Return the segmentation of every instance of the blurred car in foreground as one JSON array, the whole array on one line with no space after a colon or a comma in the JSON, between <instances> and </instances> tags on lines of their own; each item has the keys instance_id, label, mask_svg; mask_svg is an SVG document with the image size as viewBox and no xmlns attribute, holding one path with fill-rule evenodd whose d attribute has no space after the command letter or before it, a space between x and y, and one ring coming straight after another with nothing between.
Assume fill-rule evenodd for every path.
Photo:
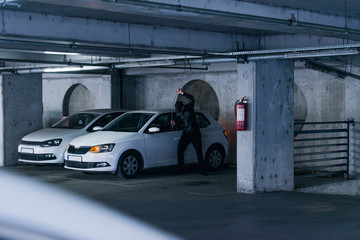
<instances>
[{"instance_id":1,"label":"blurred car in foreground","mask_svg":"<svg viewBox=\"0 0 360 240\"><path fill-rule=\"evenodd\" d=\"M175 236L134 219L126 215L81 197L33 180L17 175L9 173L0 168L0 190L2 194L0 208L0 239L15 240L55 240L84 239L89 240L136 239L163 240L180 239Z\"/></svg>"},{"instance_id":2,"label":"blurred car in foreground","mask_svg":"<svg viewBox=\"0 0 360 240\"><path fill-rule=\"evenodd\" d=\"M86 172L112 172L127 178L135 177L142 169L164 166L177 165L177 150L182 131L176 127L171 125L171 120L175 118L175 113L171 110L163 110L161 111L133 111L125 113L109 124L100 131L76 138L71 141L65 153L65 168L75 170ZM228 142L226 137L226 133L222 126L207 112L196 112L197 121L201 131L203 151L206 161L212 169L220 168L224 164L224 159L228 152ZM185 163L197 163L197 158L193 145L191 143L185 152Z\"/></svg>"},{"instance_id":3,"label":"blurred car in foreground","mask_svg":"<svg viewBox=\"0 0 360 240\"><path fill-rule=\"evenodd\" d=\"M27 135L23 137L19 146L18 147L18 161L27 163L38 164L62 164L64 161L64 153L69 142L76 137L90 133L100 129L120 115L124 113L124 110L100 109L95 110L89 110L73 114L59 121L49 128L42 129Z\"/></svg>"}]
</instances>

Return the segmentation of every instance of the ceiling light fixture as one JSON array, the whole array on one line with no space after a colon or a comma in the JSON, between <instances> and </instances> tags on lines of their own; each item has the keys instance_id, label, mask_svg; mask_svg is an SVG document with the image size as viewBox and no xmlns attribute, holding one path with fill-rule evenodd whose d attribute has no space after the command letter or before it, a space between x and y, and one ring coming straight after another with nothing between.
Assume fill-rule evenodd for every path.
<instances>
[{"instance_id":1,"label":"ceiling light fixture","mask_svg":"<svg viewBox=\"0 0 360 240\"><path fill-rule=\"evenodd\" d=\"M80 55L79 53L65 52L61 52L49 51L45 51L42 53L46 54L61 55L71 55L75 56L76 55Z\"/></svg>"},{"instance_id":2,"label":"ceiling light fixture","mask_svg":"<svg viewBox=\"0 0 360 240\"><path fill-rule=\"evenodd\" d=\"M66 72L86 71L97 70L107 70L110 68L103 66L71 66L67 67L61 67L47 68L43 69L43 72L48 73Z\"/></svg>"}]
</instances>

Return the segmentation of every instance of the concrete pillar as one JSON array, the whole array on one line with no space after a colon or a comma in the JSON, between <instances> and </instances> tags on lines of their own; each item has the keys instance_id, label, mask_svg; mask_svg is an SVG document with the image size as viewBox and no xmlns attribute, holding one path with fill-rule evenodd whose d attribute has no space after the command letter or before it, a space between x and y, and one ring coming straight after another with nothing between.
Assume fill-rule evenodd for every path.
<instances>
[{"instance_id":1,"label":"concrete pillar","mask_svg":"<svg viewBox=\"0 0 360 240\"><path fill-rule=\"evenodd\" d=\"M139 93L139 91L137 87L137 76L135 76L123 75L122 82L122 101L123 105L122 106L123 109L132 110L138 109L139 107L141 108L145 107L143 105L139 104L139 99L143 99L143 97L144 97L142 93ZM147 100L150 101L150 99Z\"/></svg>"},{"instance_id":2,"label":"concrete pillar","mask_svg":"<svg viewBox=\"0 0 360 240\"><path fill-rule=\"evenodd\" d=\"M122 88L122 74L121 70L115 70L115 69L111 71L111 108L119 109L123 108L123 103L122 98L123 93Z\"/></svg>"},{"instance_id":3,"label":"concrete pillar","mask_svg":"<svg viewBox=\"0 0 360 240\"><path fill-rule=\"evenodd\" d=\"M4 76L0 75L0 146L3 146L1 147L0 148L0 167L4 166L5 165L4 150L4 119L3 98L3 77Z\"/></svg>"},{"instance_id":4,"label":"concrete pillar","mask_svg":"<svg viewBox=\"0 0 360 240\"><path fill-rule=\"evenodd\" d=\"M251 193L273 191L291 191L294 187L293 141L294 102L293 98L294 72L294 65L292 60L272 60L270 61L261 61L238 65L238 97L247 96L248 102L248 131L237 132L237 188L238 192Z\"/></svg>"},{"instance_id":5,"label":"concrete pillar","mask_svg":"<svg viewBox=\"0 0 360 240\"><path fill-rule=\"evenodd\" d=\"M3 76L2 88L3 92L3 110L1 113L3 116L4 130L3 135L5 140L3 145L4 149L4 156L3 165L15 165L18 163L17 158L17 147L23 136L34 131L41 129L43 125L42 120L43 107L42 104L42 74L26 74L24 75L7 75Z\"/></svg>"}]
</instances>

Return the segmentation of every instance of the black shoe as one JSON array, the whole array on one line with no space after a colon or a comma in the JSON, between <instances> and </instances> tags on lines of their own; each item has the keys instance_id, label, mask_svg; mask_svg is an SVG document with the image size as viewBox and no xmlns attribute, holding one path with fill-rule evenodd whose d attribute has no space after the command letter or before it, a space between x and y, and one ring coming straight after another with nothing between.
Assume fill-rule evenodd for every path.
<instances>
[{"instance_id":1,"label":"black shoe","mask_svg":"<svg viewBox=\"0 0 360 240\"><path fill-rule=\"evenodd\" d=\"M202 170L204 171L201 171L201 175L207 176L208 175L206 171Z\"/></svg>"}]
</instances>

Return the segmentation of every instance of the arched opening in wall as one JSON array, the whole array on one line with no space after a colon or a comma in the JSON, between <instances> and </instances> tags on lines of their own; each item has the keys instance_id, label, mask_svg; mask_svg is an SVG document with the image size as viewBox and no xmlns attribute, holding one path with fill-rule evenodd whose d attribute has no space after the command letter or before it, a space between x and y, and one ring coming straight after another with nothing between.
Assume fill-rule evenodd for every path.
<instances>
[{"instance_id":1,"label":"arched opening in wall","mask_svg":"<svg viewBox=\"0 0 360 240\"><path fill-rule=\"evenodd\" d=\"M94 108L94 101L89 90L83 85L81 84L73 84L67 91L64 97L63 102L63 116L68 116L76 112L88 109L90 109Z\"/></svg>"},{"instance_id":2,"label":"arched opening in wall","mask_svg":"<svg viewBox=\"0 0 360 240\"><path fill-rule=\"evenodd\" d=\"M307 115L307 103L304 95L302 91L299 86L295 83L294 84L294 121L297 122L305 122ZM305 125L301 124L296 124L295 126L294 124L295 131L300 131L303 127Z\"/></svg>"},{"instance_id":3,"label":"arched opening in wall","mask_svg":"<svg viewBox=\"0 0 360 240\"><path fill-rule=\"evenodd\" d=\"M195 109L208 111L217 121L219 117L219 103L218 98L214 90L209 83L206 82L202 80L193 80L184 85L183 89L182 90L194 96L195 100ZM183 101L186 105L187 103L187 99L179 94L177 100Z\"/></svg>"}]
</instances>

